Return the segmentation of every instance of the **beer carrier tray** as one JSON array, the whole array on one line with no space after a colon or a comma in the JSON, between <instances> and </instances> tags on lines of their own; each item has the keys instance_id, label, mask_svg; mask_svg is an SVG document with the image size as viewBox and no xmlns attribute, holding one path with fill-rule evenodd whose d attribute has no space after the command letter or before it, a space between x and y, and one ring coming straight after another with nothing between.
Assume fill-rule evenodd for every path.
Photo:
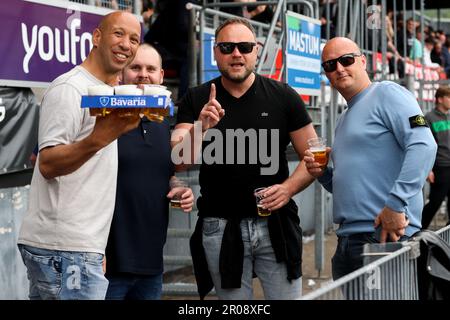
<instances>
[{"instance_id":1,"label":"beer carrier tray","mask_svg":"<svg viewBox=\"0 0 450 320\"><path fill-rule=\"evenodd\" d=\"M166 96L162 95L102 95L100 96L82 96L81 103L81 108L165 108L169 108L169 115L173 116L174 111L174 107L172 102Z\"/></svg>"}]
</instances>

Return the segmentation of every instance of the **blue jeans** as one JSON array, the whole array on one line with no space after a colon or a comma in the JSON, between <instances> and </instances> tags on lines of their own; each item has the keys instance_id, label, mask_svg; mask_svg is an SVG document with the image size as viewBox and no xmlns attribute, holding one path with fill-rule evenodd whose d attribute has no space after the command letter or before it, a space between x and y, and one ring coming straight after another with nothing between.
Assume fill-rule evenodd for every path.
<instances>
[{"instance_id":1,"label":"blue jeans","mask_svg":"<svg viewBox=\"0 0 450 320\"><path fill-rule=\"evenodd\" d=\"M332 259L332 276L334 281L360 268L364 265L364 259L363 255L364 245L368 243L380 243L376 238L375 233L359 233L346 236L338 236L338 241L336 251ZM402 236L399 241L405 241L410 237Z\"/></svg>"},{"instance_id":2,"label":"blue jeans","mask_svg":"<svg viewBox=\"0 0 450 320\"><path fill-rule=\"evenodd\" d=\"M43 249L19 244L18 246L27 269L27 273L30 284L29 298L32 300L104 300L108 284L108 280L104 277L102 268L103 254L83 252L74 252Z\"/></svg>"},{"instance_id":3,"label":"blue jeans","mask_svg":"<svg viewBox=\"0 0 450 320\"><path fill-rule=\"evenodd\" d=\"M135 275L127 273L122 273L120 274L108 275L109 284L106 296L106 300L157 300L161 299L162 289L162 274L152 275Z\"/></svg>"},{"instance_id":4,"label":"blue jeans","mask_svg":"<svg viewBox=\"0 0 450 320\"><path fill-rule=\"evenodd\" d=\"M269 235L267 223L267 218L253 218L243 219L240 224L244 248L244 259L243 272L241 282L241 288L231 289L222 289L219 268L219 258L223 234L227 222L225 219L208 217L203 219L203 245L209 270L219 299L230 300L249 300L253 298L253 286L252 281L254 272L258 277L263 289L265 298L270 300L281 299L291 300L300 298L302 294L302 278L296 279L289 282L287 279L287 270L284 262L277 263Z\"/></svg>"}]
</instances>

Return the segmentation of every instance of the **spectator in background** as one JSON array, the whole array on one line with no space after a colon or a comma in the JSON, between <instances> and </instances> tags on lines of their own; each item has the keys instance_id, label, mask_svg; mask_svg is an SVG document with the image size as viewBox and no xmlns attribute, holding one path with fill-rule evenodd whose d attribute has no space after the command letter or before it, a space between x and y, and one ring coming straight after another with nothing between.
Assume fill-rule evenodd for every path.
<instances>
[{"instance_id":1,"label":"spectator in background","mask_svg":"<svg viewBox=\"0 0 450 320\"><path fill-rule=\"evenodd\" d=\"M444 69L446 73L447 79L450 79L450 40L448 36L446 36L446 39L444 43L444 46L442 47L445 64Z\"/></svg>"},{"instance_id":2,"label":"spectator in background","mask_svg":"<svg viewBox=\"0 0 450 320\"><path fill-rule=\"evenodd\" d=\"M434 45L434 47L431 53L431 58L432 62L437 63L443 68L445 73L446 73L447 78L450 79L450 54L446 47L443 47L442 43L440 41L436 41Z\"/></svg>"},{"instance_id":3,"label":"spectator in background","mask_svg":"<svg viewBox=\"0 0 450 320\"><path fill-rule=\"evenodd\" d=\"M439 70L437 71L439 72L443 70L440 64L432 62L431 57L431 52L433 49L435 41L432 37L427 37L424 42L425 46L424 47L424 63L426 67L430 67L431 68Z\"/></svg>"},{"instance_id":4,"label":"spectator in background","mask_svg":"<svg viewBox=\"0 0 450 320\"><path fill-rule=\"evenodd\" d=\"M446 42L446 37L447 39L445 32L442 30L438 30L436 33L437 38L440 43L444 46Z\"/></svg>"},{"instance_id":5,"label":"spectator in background","mask_svg":"<svg viewBox=\"0 0 450 320\"><path fill-rule=\"evenodd\" d=\"M396 47L394 43L394 30L392 20L391 21L392 12L391 10L386 16L386 26L387 48L387 55L389 67L389 72L394 74L395 68L395 64L397 64L397 70L400 78L402 78L404 74L404 64L403 60Z\"/></svg>"},{"instance_id":6,"label":"spectator in background","mask_svg":"<svg viewBox=\"0 0 450 320\"><path fill-rule=\"evenodd\" d=\"M244 10L244 17L258 22L270 24L272 21L274 14L274 13L271 7L267 5L261 5L253 6L255 5L251 6L246 6ZM255 0L240 0L240 2L255 2Z\"/></svg>"},{"instance_id":7,"label":"spectator in background","mask_svg":"<svg viewBox=\"0 0 450 320\"><path fill-rule=\"evenodd\" d=\"M406 23L406 39L404 38L403 33L404 32L403 28L398 28L397 31L397 49L401 56L407 56L411 49L415 35L415 31L417 27L417 25L415 21L411 18L409 18Z\"/></svg>"},{"instance_id":8,"label":"spectator in background","mask_svg":"<svg viewBox=\"0 0 450 320\"><path fill-rule=\"evenodd\" d=\"M142 8L141 13L143 20L143 34L145 35L148 31L151 24L151 20L155 10L154 9L154 1L152 0L142 0Z\"/></svg>"},{"instance_id":9,"label":"spectator in background","mask_svg":"<svg viewBox=\"0 0 450 320\"><path fill-rule=\"evenodd\" d=\"M416 32L416 36L413 40L413 43L409 54L409 58L415 63L421 63L421 62L423 55L423 49L421 41L422 37L422 34L420 28L417 28L415 34Z\"/></svg>"},{"instance_id":10,"label":"spectator in background","mask_svg":"<svg viewBox=\"0 0 450 320\"><path fill-rule=\"evenodd\" d=\"M424 27L424 32L425 38L429 37L433 31L433 30L432 26L431 26L427 24L425 24Z\"/></svg>"},{"instance_id":11,"label":"spectator in background","mask_svg":"<svg viewBox=\"0 0 450 320\"><path fill-rule=\"evenodd\" d=\"M439 64L442 68L444 66L444 62L442 58L442 45L440 41L439 40L435 40L433 48L430 55L431 59L432 62L435 63Z\"/></svg>"},{"instance_id":12,"label":"spectator in background","mask_svg":"<svg viewBox=\"0 0 450 320\"><path fill-rule=\"evenodd\" d=\"M428 228L435 215L445 198L447 197L447 211L450 215L450 112L450 86L443 86L436 91L435 98L435 109L426 114L426 118L438 146L436 159L432 170L427 177L430 184L430 188L429 201L423 209L422 218L422 229Z\"/></svg>"},{"instance_id":13,"label":"spectator in background","mask_svg":"<svg viewBox=\"0 0 450 320\"><path fill-rule=\"evenodd\" d=\"M337 10L338 10L336 1L334 0L321 0L320 6L321 10L321 38L323 39L327 39L327 25L329 25L330 33L329 37L330 39L335 37L336 33L335 28L336 28L337 16ZM327 21L327 1L329 4L329 13L328 13L330 21Z\"/></svg>"}]
</instances>

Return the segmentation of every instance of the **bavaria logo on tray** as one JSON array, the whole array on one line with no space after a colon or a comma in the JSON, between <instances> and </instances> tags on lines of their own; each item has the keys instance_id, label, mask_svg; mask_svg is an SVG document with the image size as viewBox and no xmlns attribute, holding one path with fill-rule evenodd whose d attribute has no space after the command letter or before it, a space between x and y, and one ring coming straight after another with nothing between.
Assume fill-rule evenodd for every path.
<instances>
[{"instance_id":1,"label":"bavaria logo on tray","mask_svg":"<svg viewBox=\"0 0 450 320\"><path fill-rule=\"evenodd\" d=\"M82 108L137 108L166 108L166 97L157 95L153 96L129 96L125 95L121 96L116 95L114 96L82 96L81 105Z\"/></svg>"},{"instance_id":2,"label":"bavaria logo on tray","mask_svg":"<svg viewBox=\"0 0 450 320\"><path fill-rule=\"evenodd\" d=\"M112 97L110 98L111 102L111 107L117 106L121 106L140 107L145 107L146 105L146 99L141 97L124 98L118 97Z\"/></svg>"},{"instance_id":3,"label":"bavaria logo on tray","mask_svg":"<svg viewBox=\"0 0 450 320\"><path fill-rule=\"evenodd\" d=\"M104 106L108 105L109 101L109 97L101 97L100 99L100 103L103 107Z\"/></svg>"}]
</instances>

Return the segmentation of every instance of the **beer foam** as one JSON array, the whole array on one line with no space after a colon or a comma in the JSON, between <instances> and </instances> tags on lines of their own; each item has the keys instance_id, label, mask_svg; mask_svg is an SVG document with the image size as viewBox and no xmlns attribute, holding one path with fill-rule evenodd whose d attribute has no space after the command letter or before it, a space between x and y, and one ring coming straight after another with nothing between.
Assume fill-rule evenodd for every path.
<instances>
[{"instance_id":1,"label":"beer foam","mask_svg":"<svg viewBox=\"0 0 450 320\"><path fill-rule=\"evenodd\" d=\"M141 95L143 94L143 90L139 88L135 85L119 85L121 86L116 86L114 87L114 91L116 95Z\"/></svg>"},{"instance_id":2,"label":"beer foam","mask_svg":"<svg viewBox=\"0 0 450 320\"><path fill-rule=\"evenodd\" d=\"M164 95L164 93L162 92L166 91L167 87L161 85L147 84L148 85L144 85L144 95Z\"/></svg>"},{"instance_id":3,"label":"beer foam","mask_svg":"<svg viewBox=\"0 0 450 320\"><path fill-rule=\"evenodd\" d=\"M88 95L93 96L97 96L114 95L114 88L110 86L106 85L96 85L88 87Z\"/></svg>"}]
</instances>

